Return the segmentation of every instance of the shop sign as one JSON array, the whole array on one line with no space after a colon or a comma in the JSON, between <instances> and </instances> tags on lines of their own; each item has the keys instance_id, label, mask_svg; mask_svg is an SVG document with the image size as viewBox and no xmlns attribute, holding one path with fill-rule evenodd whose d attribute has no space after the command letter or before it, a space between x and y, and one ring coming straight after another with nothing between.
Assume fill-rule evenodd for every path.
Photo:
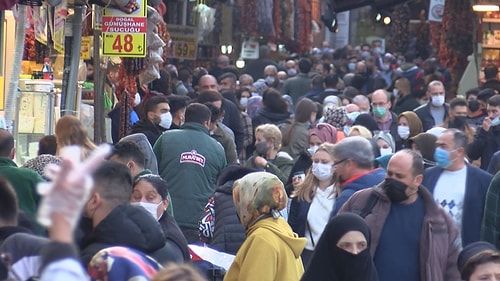
<instances>
[{"instance_id":1,"label":"shop sign","mask_svg":"<svg viewBox=\"0 0 500 281\"><path fill-rule=\"evenodd\" d=\"M241 58L246 59L258 59L259 57L259 44L257 41L249 40L245 40L242 44Z\"/></svg>"},{"instance_id":2,"label":"shop sign","mask_svg":"<svg viewBox=\"0 0 500 281\"><path fill-rule=\"evenodd\" d=\"M147 21L146 15L147 9L146 4L146 0L136 0L136 1L140 8L129 14L118 9L108 8L104 9L102 19L103 44L102 53L105 56L132 57L146 57L146 43Z\"/></svg>"},{"instance_id":3,"label":"shop sign","mask_svg":"<svg viewBox=\"0 0 500 281\"><path fill-rule=\"evenodd\" d=\"M54 26L53 45L55 50L61 53L64 53L64 49L65 33L64 35L66 18L68 13L67 4L67 0L63 0L61 3L54 8Z\"/></svg>"},{"instance_id":4,"label":"shop sign","mask_svg":"<svg viewBox=\"0 0 500 281\"><path fill-rule=\"evenodd\" d=\"M82 37L81 43L80 58L81 59L86 60L90 60L91 58L91 52L93 41L93 36L85 36L87 37Z\"/></svg>"},{"instance_id":5,"label":"shop sign","mask_svg":"<svg viewBox=\"0 0 500 281\"><path fill-rule=\"evenodd\" d=\"M198 29L194 27L185 26L177 25L168 25L168 29L170 36L171 40L171 44L167 51L167 56L173 58L183 59L190 60L197 60L198 40Z\"/></svg>"},{"instance_id":6,"label":"shop sign","mask_svg":"<svg viewBox=\"0 0 500 281\"><path fill-rule=\"evenodd\" d=\"M429 16L429 21L442 22L443 14L444 14L445 0L432 0L430 1Z\"/></svg>"}]
</instances>

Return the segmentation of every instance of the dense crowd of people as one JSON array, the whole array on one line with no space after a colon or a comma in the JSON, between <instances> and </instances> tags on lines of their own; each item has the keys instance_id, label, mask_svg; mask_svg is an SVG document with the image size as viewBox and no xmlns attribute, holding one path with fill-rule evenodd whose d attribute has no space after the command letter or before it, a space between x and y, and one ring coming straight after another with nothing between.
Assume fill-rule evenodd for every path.
<instances>
[{"instance_id":1,"label":"dense crowd of people","mask_svg":"<svg viewBox=\"0 0 500 281\"><path fill-rule=\"evenodd\" d=\"M150 85L139 85L141 100L133 109L140 119L126 118L132 128L118 140L117 125L113 127L113 146L95 146L77 117L65 116L58 120L54 135L40 139L38 156L19 167L15 164L15 140L8 131L0 129L0 279L83 280L241 280L452 281L500 280L500 154L500 83L496 65L485 66L486 83L468 91L463 99L450 93L450 74L433 57L423 61L411 52L404 54L385 53L377 39L371 45L318 50L310 56L276 62L270 59L268 46L260 46L259 58L240 71L231 65L228 57L220 55L212 69L179 70L172 64L161 69L162 77ZM201 244L236 256L227 272L213 263L194 262L189 244ZM110 85L116 83L112 67L105 82Z\"/></svg>"}]
</instances>

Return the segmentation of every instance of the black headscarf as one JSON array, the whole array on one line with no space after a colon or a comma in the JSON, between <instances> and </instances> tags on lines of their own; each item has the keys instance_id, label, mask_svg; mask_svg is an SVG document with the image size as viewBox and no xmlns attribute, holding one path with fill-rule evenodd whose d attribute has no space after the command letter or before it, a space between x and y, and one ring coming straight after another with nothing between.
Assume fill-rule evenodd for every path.
<instances>
[{"instance_id":1,"label":"black headscarf","mask_svg":"<svg viewBox=\"0 0 500 281\"><path fill-rule=\"evenodd\" d=\"M369 247L356 255L350 253L336 246L338 242L348 231L359 231L365 236L367 243L370 243L370 232L368 227L364 220L358 215L351 213L343 213L334 217L327 225L315 248L315 250L309 264L306 269L301 281L378 281L377 274L370 253Z\"/></svg>"},{"instance_id":2,"label":"black headscarf","mask_svg":"<svg viewBox=\"0 0 500 281\"><path fill-rule=\"evenodd\" d=\"M360 125L365 127L372 132L373 135L375 131L379 131L380 130L374 118L369 114L360 114L355 120L353 124L354 125Z\"/></svg>"}]
</instances>

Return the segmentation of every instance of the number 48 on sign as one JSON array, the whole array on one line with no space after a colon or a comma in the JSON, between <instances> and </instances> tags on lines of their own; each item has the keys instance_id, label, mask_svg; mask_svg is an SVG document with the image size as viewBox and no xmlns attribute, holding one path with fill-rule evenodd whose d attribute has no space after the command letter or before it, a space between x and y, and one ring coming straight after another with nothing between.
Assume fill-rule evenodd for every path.
<instances>
[{"instance_id":1,"label":"number 48 on sign","mask_svg":"<svg viewBox=\"0 0 500 281\"><path fill-rule=\"evenodd\" d=\"M103 46L103 55L108 56L133 57L145 57L146 53L146 39L144 34L134 34L112 33L108 33L104 35Z\"/></svg>"}]
</instances>

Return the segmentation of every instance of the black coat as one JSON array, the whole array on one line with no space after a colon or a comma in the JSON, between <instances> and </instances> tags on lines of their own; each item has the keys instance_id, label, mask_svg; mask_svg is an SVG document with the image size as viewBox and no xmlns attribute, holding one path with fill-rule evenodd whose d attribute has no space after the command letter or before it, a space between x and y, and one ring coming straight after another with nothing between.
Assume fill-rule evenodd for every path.
<instances>
[{"instance_id":1,"label":"black coat","mask_svg":"<svg viewBox=\"0 0 500 281\"><path fill-rule=\"evenodd\" d=\"M143 207L127 205L116 206L92 231L83 238L81 249L81 260L86 267L94 255L102 249L113 246L120 246L129 247L140 251L152 257L161 264L172 261L173 262L184 259L182 257L176 256L170 251L161 228L157 221Z\"/></svg>"},{"instance_id":2,"label":"black coat","mask_svg":"<svg viewBox=\"0 0 500 281\"><path fill-rule=\"evenodd\" d=\"M420 107L414 110L417 115L421 121L423 126L423 130L424 132L432 128L437 125L443 124L443 123L448 115L449 106L446 104L443 105L445 112L443 120L437 124L436 124L432 115L430 111L430 105L431 107L430 101L427 105L423 106Z\"/></svg>"},{"instance_id":3,"label":"black coat","mask_svg":"<svg viewBox=\"0 0 500 281\"><path fill-rule=\"evenodd\" d=\"M159 221L158 221L164 234L166 239L167 245L169 245L176 254L175 256L182 256L184 261L190 260L190 255L188 247L188 243L181 230L177 224L174 218L170 216L165 212Z\"/></svg>"},{"instance_id":4,"label":"black coat","mask_svg":"<svg viewBox=\"0 0 500 281\"><path fill-rule=\"evenodd\" d=\"M147 119L142 119L135 123L131 129L129 133L129 134L142 133L146 136L152 147L153 147L157 139L160 137L164 130L161 127L157 126Z\"/></svg>"}]
</instances>

